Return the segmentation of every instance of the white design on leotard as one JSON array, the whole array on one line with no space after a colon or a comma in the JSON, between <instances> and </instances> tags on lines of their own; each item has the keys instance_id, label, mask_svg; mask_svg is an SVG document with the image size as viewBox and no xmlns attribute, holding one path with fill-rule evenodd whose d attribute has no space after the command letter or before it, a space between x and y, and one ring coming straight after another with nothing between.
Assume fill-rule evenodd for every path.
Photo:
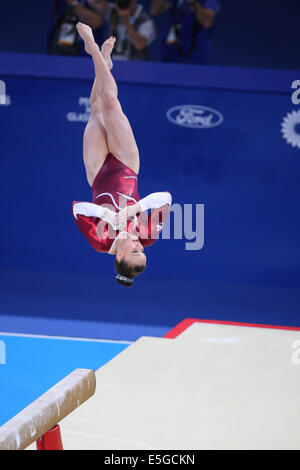
<instances>
[{"instance_id":1,"label":"white design on leotard","mask_svg":"<svg viewBox=\"0 0 300 470\"><path fill-rule=\"evenodd\" d=\"M106 195L109 196L111 198L112 202L116 209L122 210L123 208L117 205L117 204L112 194L110 193L102 193L98 195L97 195L95 199L100 198L98 197ZM134 198L128 195L122 194L124 193L117 192L117 194L124 197L128 200L129 199L133 201L134 201L135 205L137 202L138 201ZM133 229L135 229L138 225L139 227L137 215L134 216L128 219L129 220L134 222L134 226ZM131 188L130 194L132 193L132 189Z\"/></svg>"},{"instance_id":2,"label":"white design on leotard","mask_svg":"<svg viewBox=\"0 0 300 470\"><path fill-rule=\"evenodd\" d=\"M116 208L120 210L123 208L119 206L118 206L112 194L110 193L102 193L98 195L97 195L95 199L96 199L102 196L106 195L110 197L112 201L112 202L115 207ZM136 199L133 198L128 195L126 195L122 193L117 192L117 194L133 201L135 202L133 203L137 203Z\"/></svg>"}]
</instances>

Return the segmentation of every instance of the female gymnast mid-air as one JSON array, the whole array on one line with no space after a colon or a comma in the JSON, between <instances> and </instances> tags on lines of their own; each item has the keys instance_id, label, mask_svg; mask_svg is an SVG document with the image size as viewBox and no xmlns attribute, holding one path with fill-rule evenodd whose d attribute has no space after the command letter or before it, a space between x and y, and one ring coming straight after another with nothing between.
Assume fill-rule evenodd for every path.
<instances>
[{"instance_id":1,"label":"female gymnast mid-air","mask_svg":"<svg viewBox=\"0 0 300 470\"><path fill-rule=\"evenodd\" d=\"M131 286L136 276L145 270L146 262L144 248L152 245L158 237L163 225L168 218L172 199L168 191L153 193L140 200L137 179L140 165L139 152L129 121L123 112L119 101L117 85L110 71L113 65L110 57L115 43L115 38L111 37L102 44L101 52L95 41L90 26L78 22L77 29L84 42L86 52L92 56L95 72L95 78L90 96L91 114L83 134L83 155L88 183L92 188L93 203L73 201L72 206L73 215L78 228L97 252L115 255L116 280L122 285Z\"/></svg>"}]
</instances>

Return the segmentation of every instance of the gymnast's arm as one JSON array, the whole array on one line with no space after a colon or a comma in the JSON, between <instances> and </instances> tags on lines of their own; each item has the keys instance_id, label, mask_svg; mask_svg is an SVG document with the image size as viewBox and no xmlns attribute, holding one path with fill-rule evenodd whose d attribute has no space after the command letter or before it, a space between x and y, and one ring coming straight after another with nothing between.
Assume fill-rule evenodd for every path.
<instances>
[{"instance_id":1,"label":"gymnast's arm","mask_svg":"<svg viewBox=\"0 0 300 470\"><path fill-rule=\"evenodd\" d=\"M167 204L171 207L172 201L172 197L170 193L166 191L162 192L158 192L152 193L139 201L137 205L139 206L139 212L142 212L151 209L157 209Z\"/></svg>"},{"instance_id":2,"label":"gymnast's arm","mask_svg":"<svg viewBox=\"0 0 300 470\"><path fill-rule=\"evenodd\" d=\"M172 202L172 198L170 192L161 192L159 193L153 193L143 199L139 201L141 208L142 212L140 215L141 224L140 228L141 230L140 234L141 242L144 247L151 246L157 239L169 215L170 211L170 207ZM151 210L150 214L147 214L147 212L150 208Z\"/></svg>"},{"instance_id":3,"label":"gymnast's arm","mask_svg":"<svg viewBox=\"0 0 300 470\"><path fill-rule=\"evenodd\" d=\"M124 229L128 218L135 216L135 215L146 211L150 209L158 209L166 205L171 206L172 201L172 197L170 193L166 191L162 192L158 192L152 193L144 198L138 201L138 203L126 207L116 214L116 220L115 222L120 229Z\"/></svg>"},{"instance_id":4,"label":"gymnast's arm","mask_svg":"<svg viewBox=\"0 0 300 470\"><path fill-rule=\"evenodd\" d=\"M93 217L98 218L103 221L109 224L115 229L117 228L115 221L116 217L116 213L106 207L92 203L84 202L78 202L73 205L73 214L76 219L78 214L83 215L87 217Z\"/></svg>"}]
</instances>

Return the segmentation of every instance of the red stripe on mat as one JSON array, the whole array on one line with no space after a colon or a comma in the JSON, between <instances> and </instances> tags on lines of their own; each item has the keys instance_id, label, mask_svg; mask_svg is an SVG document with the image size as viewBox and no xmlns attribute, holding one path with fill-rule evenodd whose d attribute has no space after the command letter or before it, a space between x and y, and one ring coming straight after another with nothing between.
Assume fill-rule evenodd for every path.
<instances>
[{"instance_id":1,"label":"red stripe on mat","mask_svg":"<svg viewBox=\"0 0 300 470\"><path fill-rule=\"evenodd\" d=\"M281 326L277 325L273 325L257 324L237 322L219 321L218 320L196 319L187 318L181 322L177 325L174 328L164 335L164 338L174 339L178 336L194 323L198 323L198 322L218 324L230 325L250 327L268 328L275 329L291 330L300 331L300 327Z\"/></svg>"}]
</instances>

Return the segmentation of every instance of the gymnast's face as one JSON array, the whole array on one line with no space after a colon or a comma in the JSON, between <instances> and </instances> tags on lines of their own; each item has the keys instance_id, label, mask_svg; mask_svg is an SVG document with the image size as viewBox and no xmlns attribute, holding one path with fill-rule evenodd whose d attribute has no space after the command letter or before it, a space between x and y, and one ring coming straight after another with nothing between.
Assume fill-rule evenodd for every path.
<instances>
[{"instance_id":1,"label":"gymnast's face","mask_svg":"<svg viewBox=\"0 0 300 470\"><path fill-rule=\"evenodd\" d=\"M144 253L144 249L138 238L134 235L128 234L128 238L124 239L118 248L118 253L117 251L116 257L119 262L122 260L126 261L127 264L134 266L146 266L146 257Z\"/></svg>"}]
</instances>

